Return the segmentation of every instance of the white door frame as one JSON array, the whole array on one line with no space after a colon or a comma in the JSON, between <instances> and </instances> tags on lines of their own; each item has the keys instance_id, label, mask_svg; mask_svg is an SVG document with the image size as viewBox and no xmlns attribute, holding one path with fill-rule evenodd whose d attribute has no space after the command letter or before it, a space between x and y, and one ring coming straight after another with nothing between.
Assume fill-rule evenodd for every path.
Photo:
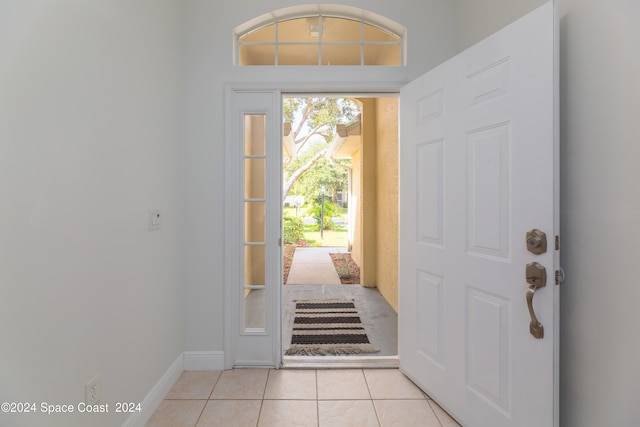
<instances>
[{"instance_id":1,"label":"white door frame","mask_svg":"<svg viewBox=\"0 0 640 427\"><path fill-rule=\"evenodd\" d=\"M225 225L224 246L225 250L224 275L224 363L225 369L241 366L281 367L283 362L282 345L282 286L275 285L268 294L266 306L272 308L276 313L267 313L269 344L271 348L266 353L272 354L272 360L247 360L237 357L240 336L240 302L238 290L242 279L241 273L242 263L239 254L242 237L239 221L243 216L241 209L240 196L242 191L239 171L233 167L239 160L240 152L237 148L238 125L237 118L232 117L235 111L233 103L234 93L262 93L271 92L275 98L273 102L281 105L282 94L291 94L310 95L315 94L348 96L353 95L368 96L398 94L406 82L366 82L348 83L342 87L334 82L295 82L283 82L279 83L229 83L225 85L225 175ZM267 124L270 133L269 137L282 143L282 126L271 127ZM276 201L275 190L270 198L271 203L276 202L280 221L276 222L281 231L282 206L280 202L281 191ZM280 107L272 116L275 123L282 123L282 110ZM282 271L281 262L278 269L281 285ZM267 225L268 230L276 224L275 220ZM275 255L281 259L282 249L279 245L279 253ZM262 336L257 338L265 345L265 340ZM273 219L276 211L274 207L271 211Z\"/></svg>"},{"instance_id":2,"label":"white door frame","mask_svg":"<svg viewBox=\"0 0 640 427\"><path fill-rule=\"evenodd\" d=\"M269 201L280 198L282 189L278 180L274 178L274 164L281 163L281 126L277 125L281 115L280 93L275 89L244 90L228 86L225 92L225 186L224 208L225 214L224 240L225 254L224 272L225 328L225 368L242 367L276 367L280 365L277 354L280 337L279 290L274 284L281 269L276 267L278 239L280 235L278 227L269 227L280 214L280 208ZM266 257L264 261L264 282L260 284L250 282L251 288L245 287L245 248L263 246ZM258 154L245 152L246 115L257 116L264 115L264 151ZM263 212L265 227L259 242L246 242L245 229L245 203L265 205ZM245 158L254 163L258 157L264 161L265 185L259 196L245 194L244 176ZM264 295L264 316L259 325L246 326L245 306L247 293L255 290ZM259 197L259 199L248 199L244 197Z\"/></svg>"},{"instance_id":3,"label":"white door frame","mask_svg":"<svg viewBox=\"0 0 640 427\"><path fill-rule=\"evenodd\" d=\"M342 83L309 81L305 82L250 83L246 82L229 83L225 85L225 94L235 91L254 91L277 90L281 99L282 94L337 94L344 95L355 94L364 95L385 94L400 94L400 90L409 81L357 82ZM234 367L234 348L233 331L237 330L237 308L233 305L235 300L232 296L237 284L228 280L240 267L237 259L225 257L224 286L224 298L225 306L224 319L225 323L224 336L225 369L230 369ZM273 327L277 334L274 338L273 345L275 350L275 357L274 364L276 368L281 367L283 362L281 335L282 327L282 286L277 286L273 296L273 305L278 313ZM229 166L230 162L226 148L229 143L228 138L228 130L231 126L228 114L229 108L227 95L225 110L225 164ZM233 175L225 171L225 200L230 191L239 191L231 180ZM238 236L231 236L225 233L225 255L230 254L229 247L239 241ZM225 231L229 229L227 221L231 218L238 218L239 210L234 211L227 206L225 210ZM556 118L554 134L558 142L558 120ZM556 426L558 422L558 408L556 405L554 417ZM554 311L554 316L559 319L559 306L555 306ZM555 69L555 87L558 87L558 70ZM554 394L558 396L558 382L556 378ZM282 121L282 111L278 111L278 122ZM556 217L555 229L559 230L559 221ZM558 344L558 337L554 336L556 349ZM558 366L558 356L556 352L555 366ZM557 96L554 101L556 105L556 115L558 101ZM556 182L556 199L559 194ZM558 152L555 161L559 161ZM556 58L555 67L559 62ZM554 377L558 376L555 370ZM559 265L556 259L555 265ZM556 56L558 51L556 46ZM557 35L555 42L557 44Z\"/></svg>"}]
</instances>

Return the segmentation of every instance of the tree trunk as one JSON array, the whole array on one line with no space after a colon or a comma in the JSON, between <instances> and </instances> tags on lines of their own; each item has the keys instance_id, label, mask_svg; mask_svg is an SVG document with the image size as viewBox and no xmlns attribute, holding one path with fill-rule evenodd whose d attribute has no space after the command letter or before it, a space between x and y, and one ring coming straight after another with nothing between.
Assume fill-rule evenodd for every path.
<instances>
[{"instance_id":1,"label":"tree trunk","mask_svg":"<svg viewBox=\"0 0 640 427\"><path fill-rule=\"evenodd\" d=\"M287 182L284 189L283 194L283 203L296 181L320 159L326 155L327 150L324 149L319 152L306 163L293 173Z\"/></svg>"}]
</instances>

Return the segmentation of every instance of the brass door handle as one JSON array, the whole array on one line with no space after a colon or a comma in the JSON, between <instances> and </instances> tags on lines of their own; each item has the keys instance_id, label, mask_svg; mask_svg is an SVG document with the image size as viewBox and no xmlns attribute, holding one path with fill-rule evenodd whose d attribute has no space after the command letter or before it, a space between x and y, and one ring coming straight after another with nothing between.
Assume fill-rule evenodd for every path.
<instances>
[{"instance_id":1,"label":"brass door handle","mask_svg":"<svg viewBox=\"0 0 640 427\"><path fill-rule=\"evenodd\" d=\"M538 320L535 314L533 306L533 298L537 288L532 285L526 291L526 298L531 319L530 326L530 333L536 338L541 340L544 336L544 328L542 324Z\"/></svg>"},{"instance_id":2,"label":"brass door handle","mask_svg":"<svg viewBox=\"0 0 640 427\"><path fill-rule=\"evenodd\" d=\"M545 267L535 261L534 263L527 264L526 269L526 281L530 284L525 294L529 312L531 318L530 327L530 333L536 338L541 340L544 336L544 329L542 324L537 319L533 306L533 298L537 290L546 286L546 271Z\"/></svg>"}]
</instances>

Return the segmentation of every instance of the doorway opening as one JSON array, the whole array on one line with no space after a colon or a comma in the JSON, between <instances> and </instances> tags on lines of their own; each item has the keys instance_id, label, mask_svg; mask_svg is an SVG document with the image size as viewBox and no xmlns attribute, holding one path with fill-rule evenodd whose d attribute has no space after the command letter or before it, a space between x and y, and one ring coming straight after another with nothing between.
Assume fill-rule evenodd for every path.
<instances>
[{"instance_id":1,"label":"doorway opening","mask_svg":"<svg viewBox=\"0 0 640 427\"><path fill-rule=\"evenodd\" d=\"M283 208L282 344L284 366L397 366L398 250L398 98L396 94L374 95L331 95L283 94ZM354 331L351 324L342 324L335 307L325 310L319 306L304 311L301 304L310 301L321 303L353 302L354 307L347 309L349 318L353 309L360 323ZM331 319L303 326L299 323L318 315ZM369 341L370 347L361 347L362 343L349 346L348 341ZM329 329L324 322L335 322Z\"/></svg>"}]
</instances>

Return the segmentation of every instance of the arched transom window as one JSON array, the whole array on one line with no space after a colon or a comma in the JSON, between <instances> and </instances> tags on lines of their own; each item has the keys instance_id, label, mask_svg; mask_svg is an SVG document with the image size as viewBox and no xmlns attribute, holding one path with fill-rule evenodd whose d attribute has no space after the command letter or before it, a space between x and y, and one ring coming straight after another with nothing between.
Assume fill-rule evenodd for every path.
<instances>
[{"instance_id":1,"label":"arched transom window","mask_svg":"<svg viewBox=\"0 0 640 427\"><path fill-rule=\"evenodd\" d=\"M404 52L404 27L377 15L367 14L379 18L373 21L356 16L363 12L347 14L344 7L339 13L299 13L295 16L280 14L285 16L280 18L274 17L277 13L268 14L266 22L259 18L236 29L236 47L235 64L242 66L273 65L371 65L397 66L406 64Z\"/></svg>"}]
</instances>

